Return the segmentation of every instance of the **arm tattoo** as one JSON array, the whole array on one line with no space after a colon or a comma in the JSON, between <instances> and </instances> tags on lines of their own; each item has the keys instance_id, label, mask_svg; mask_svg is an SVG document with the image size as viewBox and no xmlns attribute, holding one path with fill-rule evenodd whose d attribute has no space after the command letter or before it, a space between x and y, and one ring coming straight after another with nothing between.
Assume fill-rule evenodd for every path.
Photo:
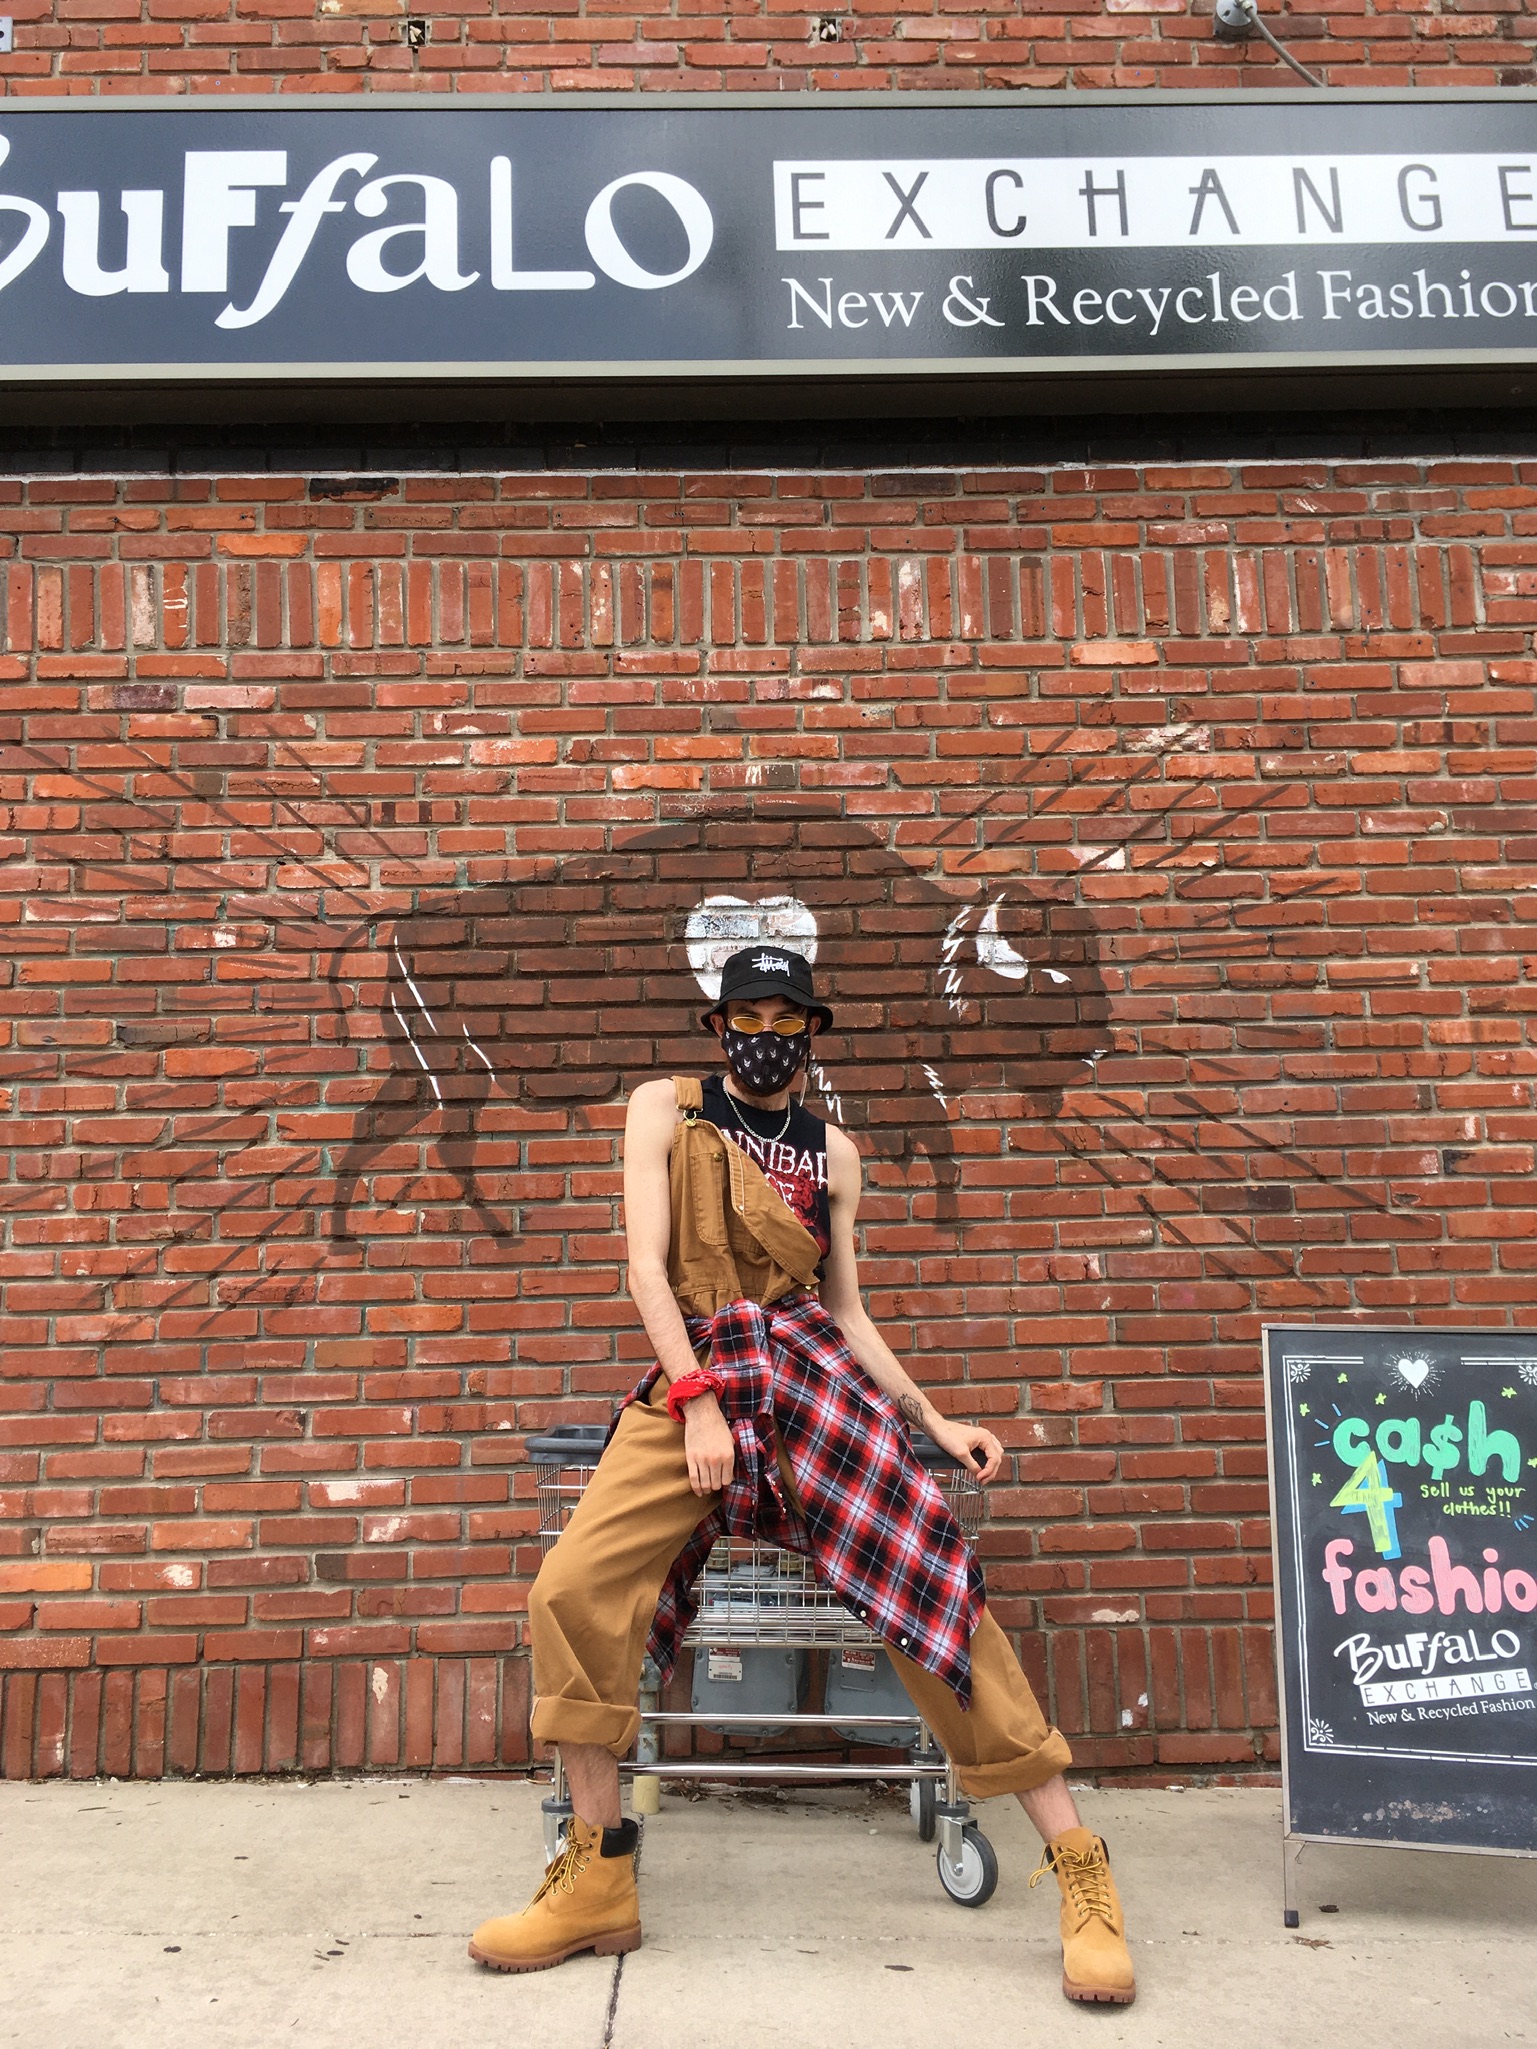
<instances>
[{"instance_id":1,"label":"arm tattoo","mask_svg":"<svg viewBox=\"0 0 1537 2049\"><path fill-rule=\"evenodd\" d=\"M915 1426L921 1427L923 1411L921 1400L914 1394L901 1394L896 1399L898 1409L907 1420Z\"/></svg>"}]
</instances>

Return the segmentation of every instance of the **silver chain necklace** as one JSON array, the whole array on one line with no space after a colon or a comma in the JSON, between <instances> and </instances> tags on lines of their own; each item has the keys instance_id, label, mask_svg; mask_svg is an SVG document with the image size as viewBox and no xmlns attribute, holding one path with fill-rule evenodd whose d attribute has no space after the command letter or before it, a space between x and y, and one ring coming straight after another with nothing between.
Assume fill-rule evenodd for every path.
<instances>
[{"instance_id":1,"label":"silver chain necklace","mask_svg":"<svg viewBox=\"0 0 1537 2049\"><path fill-rule=\"evenodd\" d=\"M735 1121L745 1134L761 1142L778 1143L784 1139L795 1105L792 1097L787 1103L784 1121L778 1133L771 1136L754 1131L741 1114L735 1099L723 1081L722 1092Z\"/></svg>"}]
</instances>

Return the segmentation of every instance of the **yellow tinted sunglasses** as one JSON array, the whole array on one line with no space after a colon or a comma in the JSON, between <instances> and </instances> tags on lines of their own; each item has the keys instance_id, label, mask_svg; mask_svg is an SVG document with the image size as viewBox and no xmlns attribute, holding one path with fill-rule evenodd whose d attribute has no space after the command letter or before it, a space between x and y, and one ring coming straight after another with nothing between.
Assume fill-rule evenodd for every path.
<instances>
[{"instance_id":1,"label":"yellow tinted sunglasses","mask_svg":"<svg viewBox=\"0 0 1537 2049\"><path fill-rule=\"evenodd\" d=\"M755 1014L732 1015L728 1021L731 1029L743 1036L754 1037L767 1029L783 1039L798 1036L807 1030L807 1019L803 1016L781 1016L768 1025Z\"/></svg>"}]
</instances>

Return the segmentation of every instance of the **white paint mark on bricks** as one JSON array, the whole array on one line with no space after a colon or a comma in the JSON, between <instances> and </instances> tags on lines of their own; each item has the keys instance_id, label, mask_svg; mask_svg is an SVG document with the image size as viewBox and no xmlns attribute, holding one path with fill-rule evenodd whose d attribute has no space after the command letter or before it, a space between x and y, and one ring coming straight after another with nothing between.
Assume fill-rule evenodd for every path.
<instances>
[{"instance_id":1,"label":"white paint mark on bricks","mask_svg":"<svg viewBox=\"0 0 1537 2049\"><path fill-rule=\"evenodd\" d=\"M1125 743L1127 752L1142 754L1157 754L1177 749L1183 752L1212 752L1211 727L1192 723L1176 723L1143 730L1128 736Z\"/></svg>"},{"instance_id":2,"label":"white paint mark on bricks","mask_svg":"<svg viewBox=\"0 0 1537 2049\"><path fill-rule=\"evenodd\" d=\"M494 1073L494 1067L478 1043L470 1037L467 1025L462 1025L461 1029L467 1042L488 1073Z\"/></svg>"},{"instance_id":3,"label":"white paint mark on bricks","mask_svg":"<svg viewBox=\"0 0 1537 2049\"><path fill-rule=\"evenodd\" d=\"M1005 899L1001 896L987 907L978 929L976 947L979 964L1009 980L1026 980L1030 973L1030 963L999 930L999 916Z\"/></svg>"},{"instance_id":4,"label":"white paint mark on bricks","mask_svg":"<svg viewBox=\"0 0 1537 2049\"><path fill-rule=\"evenodd\" d=\"M432 1016L426 1005L418 988L406 966L397 944L393 950L402 975L418 1006L432 1031L436 1034L438 1029Z\"/></svg>"},{"instance_id":5,"label":"white paint mark on bricks","mask_svg":"<svg viewBox=\"0 0 1537 2049\"><path fill-rule=\"evenodd\" d=\"M441 1107L443 1100L442 1093L437 1079L418 1045L407 1021L392 994L390 998L390 1007L405 1036L422 1071L427 1075L437 1101Z\"/></svg>"},{"instance_id":6,"label":"white paint mark on bricks","mask_svg":"<svg viewBox=\"0 0 1537 2049\"><path fill-rule=\"evenodd\" d=\"M147 566L133 569L131 580L131 616L130 633L133 644L137 646L152 646L156 637L156 618L151 577Z\"/></svg>"}]
</instances>

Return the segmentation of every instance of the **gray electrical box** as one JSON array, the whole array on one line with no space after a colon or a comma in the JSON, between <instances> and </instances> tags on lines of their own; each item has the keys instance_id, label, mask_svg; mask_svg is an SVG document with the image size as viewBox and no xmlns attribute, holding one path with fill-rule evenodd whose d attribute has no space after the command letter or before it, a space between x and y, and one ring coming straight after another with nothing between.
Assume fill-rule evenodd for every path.
<instances>
[{"instance_id":1,"label":"gray electrical box","mask_svg":"<svg viewBox=\"0 0 1537 2049\"><path fill-rule=\"evenodd\" d=\"M890 1723L877 1727L840 1726L836 1732L847 1741L880 1747L910 1748L918 1739L918 1717L909 1696L884 1649L872 1648L846 1648L830 1653L826 1682L824 1712L828 1715L880 1715L890 1711L894 1718Z\"/></svg>"},{"instance_id":2,"label":"gray electrical box","mask_svg":"<svg viewBox=\"0 0 1537 2049\"><path fill-rule=\"evenodd\" d=\"M803 1700L807 1678L806 1652L773 1647L711 1647L700 1645L694 1651L691 1710L705 1719L710 1713L763 1715L763 1722L734 1728L720 1726L716 1733L742 1735L774 1735L784 1732L785 1718L795 1715Z\"/></svg>"},{"instance_id":3,"label":"gray electrical box","mask_svg":"<svg viewBox=\"0 0 1537 2049\"><path fill-rule=\"evenodd\" d=\"M0 16L0 54L8 54L14 50L14 17Z\"/></svg>"}]
</instances>

